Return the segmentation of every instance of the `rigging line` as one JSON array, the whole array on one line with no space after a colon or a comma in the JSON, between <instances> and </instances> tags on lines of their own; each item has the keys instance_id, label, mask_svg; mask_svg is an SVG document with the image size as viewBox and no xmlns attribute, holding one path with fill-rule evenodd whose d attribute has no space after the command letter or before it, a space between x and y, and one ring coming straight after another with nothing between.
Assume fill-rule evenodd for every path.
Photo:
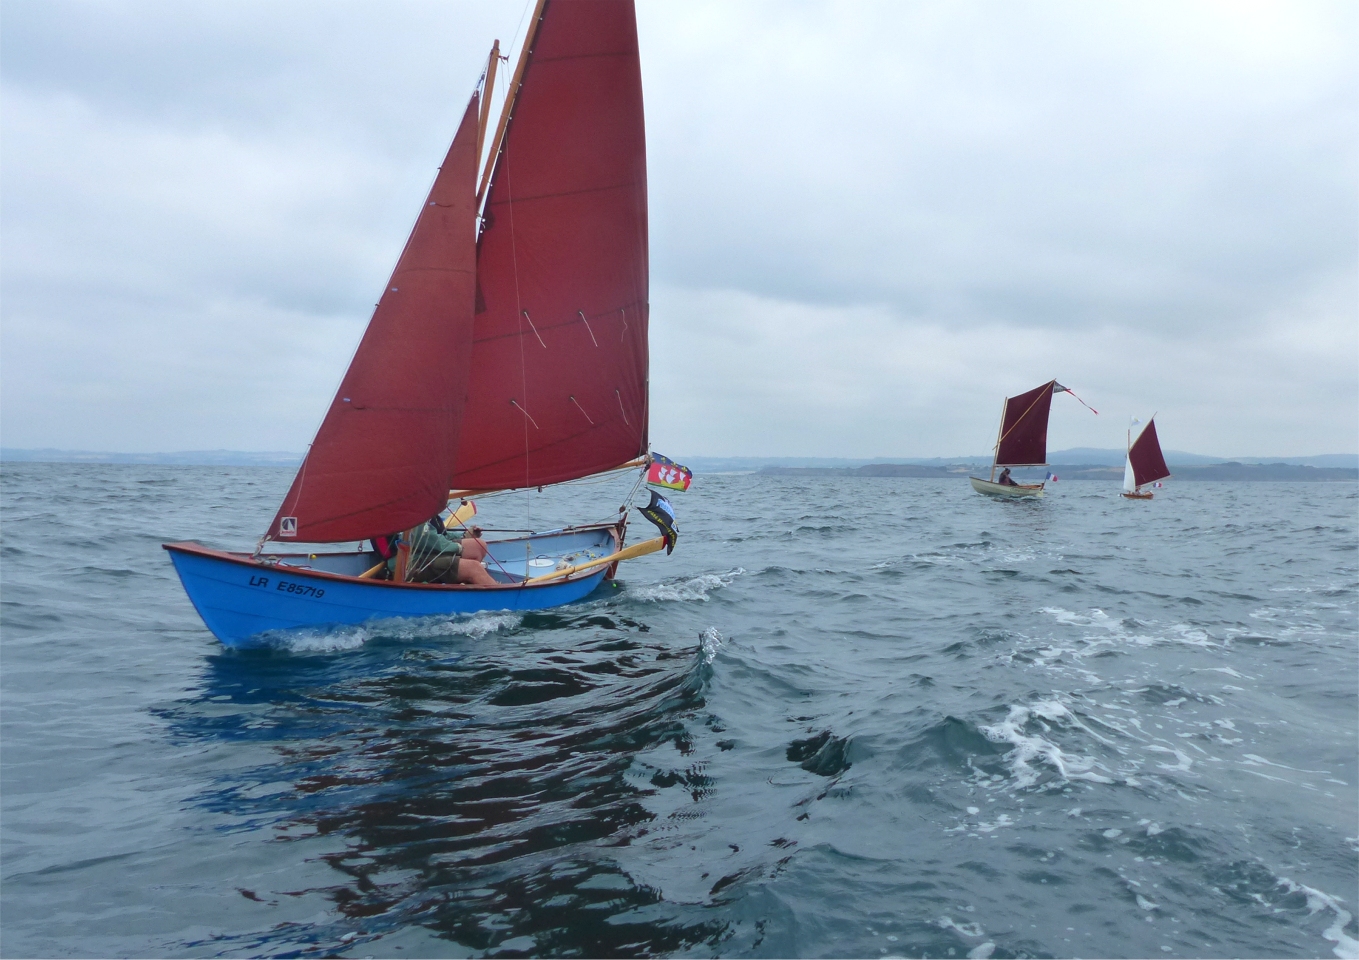
<instances>
[{"instance_id":1,"label":"rigging line","mask_svg":"<svg viewBox=\"0 0 1359 960\"><path fill-rule=\"evenodd\" d=\"M623 316L623 327L620 336L620 342L623 342L626 338L628 327L625 308L620 308L620 312Z\"/></svg>"},{"instance_id":2,"label":"rigging line","mask_svg":"<svg viewBox=\"0 0 1359 960\"><path fill-rule=\"evenodd\" d=\"M503 573L507 576L514 577L505 568L499 559L487 549L485 556L493 560ZM463 519L458 519L456 523L464 529L464 536L471 532L471 527ZM469 560L468 562L483 562L484 567L484 561ZM459 555L459 563L463 558L461 552ZM450 517L455 516L456 510ZM485 528L482 528L482 532L486 532Z\"/></svg>"},{"instance_id":3,"label":"rigging line","mask_svg":"<svg viewBox=\"0 0 1359 960\"><path fill-rule=\"evenodd\" d=\"M535 0L525 0L521 13L520 19L512 36L507 48L512 51L525 21ZM508 55L504 58L508 61Z\"/></svg>"},{"instance_id":4,"label":"rigging line","mask_svg":"<svg viewBox=\"0 0 1359 960\"><path fill-rule=\"evenodd\" d=\"M1040 393L1019 418L1017 418L1008 431L1004 432L997 442L997 448L1019 424L1042 398L1044 394ZM1048 386L1056 383L1055 379ZM1008 397L1007 399L1007 409L1008 407Z\"/></svg>"},{"instance_id":5,"label":"rigging line","mask_svg":"<svg viewBox=\"0 0 1359 960\"><path fill-rule=\"evenodd\" d=\"M582 310L578 310L578 313L587 329L595 346L598 347L598 343L588 322L588 320Z\"/></svg>"},{"instance_id":6,"label":"rigging line","mask_svg":"<svg viewBox=\"0 0 1359 960\"><path fill-rule=\"evenodd\" d=\"M310 454L314 444L308 444L307 451L302 460L296 480L297 484L297 494L292 501L292 509L296 510L296 504L301 501L301 496L305 479L305 475ZM266 531L257 544L255 553L257 557L262 551L263 545L270 540L269 530ZM284 503L280 505L277 518L280 522L280 528L283 514L288 502L285 497Z\"/></svg>"},{"instance_id":7,"label":"rigging line","mask_svg":"<svg viewBox=\"0 0 1359 960\"><path fill-rule=\"evenodd\" d=\"M510 225L510 240L515 288L516 306L524 318L528 319L528 312L523 309L520 287L517 258L517 238L515 226L512 174L509 169L511 152L508 141L503 141L500 148L505 166L506 194ZM524 429L524 443L525 489L529 489L530 471L529 461L530 453L530 442L527 421L532 419L521 406L526 418ZM519 347L521 370L521 386L527 403L527 381L526 360L521 325L519 329ZM531 498L525 497L526 526L532 527L531 512ZM518 406L512 398L511 403ZM528 56L526 50L523 56ZM536 327L534 332L537 337Z\"/></svg>"},{"instance_id":8,"label":"rigging line","mask_svg":"<svg viewBox=\"0 0 1359 960\"><path fill-rule=\"evenodd\" d=\"M625 501L625 508L631 506L641 485L649 470L649 466L643 466L639 471L639 475Z\"/></svg>"},{"instance_id":9,"label":"rigging line","mask_svg":"<svg viewBox=\"0 0 1359 960\"><path fill-rule=\"evenodd\" d=\"M627 417L625 408L621 399L621 392L616 388L615 392L625 424L630 426L630 423Z\"/></svg>"}]
</instances>

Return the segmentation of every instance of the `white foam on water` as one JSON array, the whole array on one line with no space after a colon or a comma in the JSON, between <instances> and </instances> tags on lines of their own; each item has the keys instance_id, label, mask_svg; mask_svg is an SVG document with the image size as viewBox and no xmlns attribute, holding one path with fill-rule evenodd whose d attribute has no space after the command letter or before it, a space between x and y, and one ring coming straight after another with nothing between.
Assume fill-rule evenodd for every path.
<instances>
[{"instance_id":1,"label":"white foam on water","mask_svg":"<svg viewBox=\"0 0 1359 960\"><path fill-rule=\"evenodd\" d=\"M1042 774L1032 764L1044 764L1054 769L1062 780L1085 780L1098 783L1113 784L1115 780L1094 771L1104 768L1093 758L1064 752L1055 744L1040 735L1027 733L1025 728L1033 718L1075 726L1094 735L1065 705L1057 701L1040 701L1029 706L1011 705L1006 719L997 724L980 727L981 732L992 742L1012 744L1013 748L1006 756L1016 790L1035 785Z\"/></svg>"},{"instance_id":2,"label":"white foam on water","mask_svg":"<svg viewBox=\"0 0 1359 960\"><path fill-rule=\"evenodd\" d=\"M336 627L327 629L309 628L264 634L259 639L262 644L277 649L300 653L330 653L356 649L363 646L371 636L367 628L362 626Z\"/></svg>"},{"instance_id":3,"label":"white foam on water","mask_svg":"<svg viewBox=\"0 0 1359 960\"><path fill-rule=\"evenodd\" d=\"M1339 905L1344 902L1330 895L1287 878L1278 878L1276 882L1290 893L1303 893L1306 898L1309 915L1313 915L1325 909L1331 910L1335 915L1335 921L1323 931L1322 936L1336 944L1333 950L1334 955L1342 960L1359 960L1359 941L1349 936L1344 930L1353 916Z\"/></svg>"},{"instance_id":4,"label":"white foam on water","mask_svg":"<svg viewBox=\"0 0 1359 960\"><path fill-rule=\"evenodd\" d=\"M712 664L723 642L723 637L715 627L708 627L701 633L700 644L704 664Z\"/></svg>"},{"instance_id":5,"label":"white foam on water","mask_svg":"<svg viewBox=\"0 0 1359 960\"><path fill-rule=\"evenodd\" d=\"M1043 607L1038 612L1049 615L1059 623L1068 626L1090 628L1079 640L1077 646L1069 646L1056 641L1042 651L1050 660L1052 650L1078 658L1119 646L1133 646L1148 647L1164 644L1174 644L1206 648L1223 648L1227 644L1213 639L1202 629L1181 623L1160 625L1155 621L1130 621L1110 616L1098 608L1093 609L1087 614L1082 614L1059 607ZM1129 628L1129 621L1146 631Z\"/></svg>"},{"instance_id":6,"label":"white foam on water","mask_svg":"<svg viewBox=\"0 0 1359 960\"><path fill-rule=\"evenodd\" d=\"M1030 563L1040 560L1058 562L1064 559L1060 554L1050 552L1041 554L1031 549L1015 551L1011 548L980 544L950 547L944 550L908 555L905 559L909 561L943 566L970 565L1021 564Z\"/></svg>"},{"instance_id":7,"label":"white foam on water","mask_svg":"<svg viewBox=\"0 0 1359 960\"><path fill-rule=\"evenodd\" d=\"M942 916L936 923L942 929L950 929L966 937L973 938L981 938L986 935L978 923L972 922L957 923L950 916Z\"/></svg>"},{"instance_id":8,"label":"white foam on water","mask_svg":"<svg viewBox=\"0 0 1359 960\"><path fill-rule=\"evenodd\" d=\"M359 649L370 640L378 637L402 640L424 640L462 636L477 640L491 634L516 628L522 621L522 614L505 611L494 611L451 617L396 618L372 621L359 625L297 630L268 634L263 637L268 646L299 653L326 653Z\"/></svg>"},{"instance_id":9,"label":"white foam on water","mask_svg":"<svg viewBox=\"0 0 1359 960\"><path fill-rule=\"evenodd\" d=\"M1218 672L1239 679L1256 679L1251 677L1248 677L1229 667L1212 667L1210 668L1195 668L1204 672Z\"/></svg>"},{"instance_id":10,"label":"white foam on water","mask_svg":"<svg viewBox=\"0 0 1359 960\"><path fill-rule=\"evenodd\" d=\"M1304 770L1300 768L1294 768L1286 765L1275 763L1255 754L1246 753L1242 755L1246 760L1251 762L1293 771L1318 774L1325 773L1329 773L1329 771L1313 770Z\"/></svg>"},{"instance_id":11,"label":"white foam on water","mask_svg":"<svg viewBox=\"0 0 1359 960\"><path fill-rule=\"evenodd\" d=\"M737 568L725 574L706 574L684 580L629 587L628 596L644 602L681 602L696 601L707 602L710 593L728 586L745 573L744 568Z\"/></svg>"},{"instance_id":12,"label":"white foam on water","mask_svg":"<svg viewBox=\"0 0 1359 960\"><path fill-rule=\"evenodd\" d=\"M988 941L979 945L968 952L967 957L971 960L986 960L991 957L995 949L995 943Z\"/></svg>"},{"instance_id":13,"label":"white foam on water","mask_svg":"<svg viewBox=\"0 0 1359 960\"><path fill-rule=\"evenodd\" d=\"M1190 770L1193 762L1184 752L1175 747L1168 747L1152 744L1145 749L1153 752L1173 754L1177 760L1176 764L1160 763L1156 764L1160 769L1173 772L1177 771L1186 772Z\"/></svg>"}]
</instances>

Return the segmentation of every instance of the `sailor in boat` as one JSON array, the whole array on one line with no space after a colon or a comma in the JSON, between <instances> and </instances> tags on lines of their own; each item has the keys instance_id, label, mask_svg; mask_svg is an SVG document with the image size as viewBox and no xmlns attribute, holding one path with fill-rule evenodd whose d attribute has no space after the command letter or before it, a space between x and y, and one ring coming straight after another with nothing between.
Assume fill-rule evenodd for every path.
<instances>
[{"instance_id":1,"label":"sailor in boat","mask_svg":"<svg viewBox=\"0 0 1359 960\"><path fill-rule=\"evenodd\" d=\"M459 583L479 585L497 585L480 558L463 560L462 534L446 532L440 519L437 515L429 521L410 531L410 549L406 580L411 582L424 583ZM394 572L396 563L395 557L387 562L389 571Z\"/></svg>"},{"instance_id":2,"label":"sailor in boat","mask_svg":"<svg viewBox=\"0 0 1359 960\"><path fill-rule=\"evenodd\" d=\"M471 561L484 562L488 554L488 546L482 538L483 529L473 524L462 538L461 543L462 552L461 557L464 562Z\"/></svg>"},{"instance_id":3,"label":"sailor in boat","mask_svg":"<svg viewBox=\"0 0 1359 960\"><path fill-rule=\"evenodd\" d=\"M1007 486L1020 486L1015 480L1011 478L1010 472L1010 468L1004 467L996 483Z\"/></svg>"}]
</instances>

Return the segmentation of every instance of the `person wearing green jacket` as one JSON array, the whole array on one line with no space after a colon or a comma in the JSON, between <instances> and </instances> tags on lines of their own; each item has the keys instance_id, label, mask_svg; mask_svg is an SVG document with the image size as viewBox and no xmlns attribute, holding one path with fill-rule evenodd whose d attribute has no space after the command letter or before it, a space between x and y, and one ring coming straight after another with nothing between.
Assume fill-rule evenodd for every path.
<instances>
[{"instance_id":1,"label":"person wearing green jacket","mask_svg":"<svg viewBox=\"0 0 1359 960\"><path fill-rule=\"evenodd\" d=\"M441 519L437 516L410 531L406 581L421 583L460 583L482 585L495 585L496 581L490 576L481 560L461 562L463 531L445 531ZM395 571L395 556L387 562L389 571Z\"/></svg>"}]
</instances>

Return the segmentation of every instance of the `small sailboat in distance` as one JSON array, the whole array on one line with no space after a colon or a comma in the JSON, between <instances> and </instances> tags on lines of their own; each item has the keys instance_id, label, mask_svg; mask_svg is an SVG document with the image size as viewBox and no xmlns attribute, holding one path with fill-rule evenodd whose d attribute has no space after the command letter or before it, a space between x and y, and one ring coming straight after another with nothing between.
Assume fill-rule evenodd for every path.
<instances>
[{"instance_id":1,"label":"small sailboat in distance","mask_svg":"<svg viewBox=\"0 0 1359 960\"><path fill-rule=\"evenodd\" d=\"M1048 421L1053 394L1072 391L1053 380L1025 393L1005 399L990 477L987 481L977 477L969 477L973 489L988 496L1010 498L1044 496L1045 483L1021 484L1009 479L1009 467L1045 466ZM997 468L1003 469L998 479Z\"/></svg>"},{"instance_id":2,"label":"small sailboat in distance","mask_svg":"<svg viewBox=\"0 0 1359 960\"><path fill-rule=\"evenodd\" d=\"M1131 435L1131 425L1128 434L1128 444L1122 496L1129 499L1148 500L1153 498L1153 492L1140 490L1142 486L1161 480L1171 475L1166 464L1160 446L1153 415L1134 441Z\"/></svg>"}]
</instances>

